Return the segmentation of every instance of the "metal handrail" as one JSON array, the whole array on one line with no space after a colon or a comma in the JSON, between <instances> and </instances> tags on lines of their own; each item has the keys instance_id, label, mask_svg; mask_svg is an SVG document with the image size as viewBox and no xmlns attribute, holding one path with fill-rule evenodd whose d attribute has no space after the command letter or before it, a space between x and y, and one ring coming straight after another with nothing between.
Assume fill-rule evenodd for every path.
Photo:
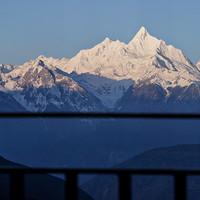
<instances>
[{"instance_id":1,"label":"metal handrail","mask_svg":"<svg viewBox=\"0 0 200 200\"><path fill-rule=\"evenodd\" d=\"M22 200L24 199L24 174L36 174L55 173L59 173L64 174L67 178L65 190L66 192L66 200L77 200L77 176L81 174L114 174L118 176L119 180L119 200L131 200L131 175L172 175L174 178L175 195L174 196L176 200L186 200L186 177L189 175L200 175L200 170L182 170L142 169L77 169L55 168L0 168L0 173L10 174L10 182L11 200L21 199ZM200 114L192 113L77 113L73 112L69 113L31 113L26 112L22 113L0 113L0 118L34 118L38 117L47 118L113 118L120 119L118 118L137 119L200 119Z\"/></svg>"},{"instance_id":2,"label":"metal handrail","mask_svg":"<svg viewBox=\"0 0 200 200\"><path fill-rule=\"evenodd\" d=\"M143 119L200 119L200 114L196 113L113 113L115 112L107 113L100 112L98 113L94 112L88 113L90 112L83 113L82 111L81 113L77 112L66 112L68 113L60 112L55 112L49 113L51 112L43 113L31 113L27 112L17 113L18 112L12 113L7 112L5 113L0 113L0 118L34 118L38 117L47 118L117 118L115 119L122 118L131 118L136 119L134 118Z\"/></svg>"},{"instance_id":3,"label":"metal handrail","mask_svg":"<svg viewBox=\"0 0 200 200\"><path fill-rule=\"evenodd\" d=\"M15 200L17 199L24 200L24 174L44 174L48 173L65 174L67 179L66 184L66 195L65 200L78 200L77 193L77 179L78 175L85 174L96 174L113 175L117 175L119 179L119 199L122 200L126 199L127 200L131 200L131 175L170 175L174 177L175 185L174 183L175 199L178 200L186 200L186 177L189 175L200 175L200 170L174 170L158 169L160 170L154 169L77 169L55 168L15 168L0 168L0 173L6 174L10 174L10 182L11 196L11 200Z\"/></svg>"}]
</instances>

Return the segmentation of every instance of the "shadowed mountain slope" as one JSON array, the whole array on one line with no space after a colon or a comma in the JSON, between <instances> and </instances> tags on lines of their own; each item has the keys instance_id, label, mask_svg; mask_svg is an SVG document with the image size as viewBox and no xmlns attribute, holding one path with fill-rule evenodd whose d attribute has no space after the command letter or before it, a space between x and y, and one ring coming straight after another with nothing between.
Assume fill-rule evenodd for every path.
<instances>
[{"instance_id":1,"label":"shadowed mountain slope","mask_svg":"<svg viewBox=\"0 0 200 200\"><path fill-rule=\"evenodd\" d=\"M65 191L65 182L62 180L58 178L48 175L41 175L35 174L37 175L25 175L25 199L28 200L48 200L64 200ZM10 198L9 183L9 175L5 174L0 174L0 199L3 200L7 200ZM25 166L9 161L0 156L0 168L3 167L17 167L26 168ZM78 189L79 199L82 200L91 200L94 198L92 198L86 193L80 189Z\"/></svg>"},{"instance_id":2,"label":"shadowed mountain slope","mask_svg":"<svg viewBox=\"0 0 200 200\"><path fill-rule=\"evenodd\" d=\"M151 150L140 154L114 167L116 168L135 169L187 169L194 170L192 169L200 170L200 145L176 145L176 146L160 148ZM134 175L132 178L132 190L134 199L139 200L139 199L146 200L169 200L173 199L173 177L169 176L156 176L150 175L146 176L138 175ZM110 200L117 199L117 181L116 177L112 176L96 176L96 177L84 184L82 188L90 194L97 200ZM187 188L188 200L195 200L200 194L199 188L200 186L200 178L197 176L188 176Z\"/></svg>"}]
</instances>

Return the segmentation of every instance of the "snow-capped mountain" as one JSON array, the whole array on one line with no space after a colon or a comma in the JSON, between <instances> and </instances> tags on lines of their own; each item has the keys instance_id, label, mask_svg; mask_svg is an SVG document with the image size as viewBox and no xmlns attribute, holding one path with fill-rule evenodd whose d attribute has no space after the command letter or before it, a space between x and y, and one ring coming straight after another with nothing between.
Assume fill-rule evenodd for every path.
<instances>
[{"instance_id":1,"label":"snow-capped mountain","mask_svg":"<svg viewBox=\"0 0 200 200\"><path fill-rule=\"evenodd\" d=\"M143 26L133 39L127 44L123 43L118 40L116 41L112 41L108 38L93 48L88 50L82 50L73 58L69 60L67 64L61 69L68 73L76 72L76 80L84 87L85 87L101 100L106 107L113 107L114 105L121 108L120 100L128 90L129 87L139 88L141 86L149 85L148 91L154 84L156 88L161 87L159 91L163 90L164 98L164 103L171 93L169 88L181 87L180 88L189 86L193 83L198 86L200 78L200 72L198 67L192 64L192 63L184 54L181 50L177 49L171 45L168 45L163 41L151 36ZM149 98L144 101L150 101L151 97L151 93L149 90L148 94ZM112 82L108 83L104 79L112 80ZM141 90L140 94L147 90ZM108 87L108 91L104 89ZM133 95L137 95L133 91ZM121 80L125 81L120 83ZM99 80L103 78L103 81Z\"/></svg>"},{"instance_id":2,"label":"snow-capped mountain","mask_svg":"<svg viewBox=\"0 0 200 200\"><path fill-rule=\"evenodd\" d=\"M39 56L36 60L28 62L21 66L2 66L1 71L1 91L8 94L12 95L13 98L27 110L32 111L40 111L38 112L51 111L92 111L103 110L103 107L99 99L98 99L93 95L88 92L83 88L79 86L77 82L76 82L65 73L55 67L58 63L62 63L64 59L60 61L52 58L48 58L48 59L43 56Z\"/></svg>"},{"instance_id":3,"label":"snow-capped mountain","mask_svg":"<svg viewBox=\"0 0 200 200\"><path fill-rule=\"evenodd\" d=\"M157 80L164 87L171 85L179 85L183 86L188 85L189 81L199 80L200 73L196 66L194 66L188 58L184 55L182 51L170 45L166 45L164 41L156 39L156 38L151 36L143 26L136 35L130 42L129 44L125 44L119 41L112 41L107 38L104 41L93 48L88 50L83 50L78 53L75 57L69 60L65 67L62 67L62 70L68 72L66 73L76 72L77 74L88 73L105 77L112 79L118 80L127 79L131 79L137 82L151 77L156 74L158 78L151 80L155 82Z\"/></svg>"},{"instance_id":4,"label":"snow-capped mountain","mask_svg":"<svg viewBox=\"0 0 200 200\"><path fill-rule=\"evenodd\" d=\"M200 61L196 66L186 57L182 51L150 35L143 26L132 40L128 44L118 41L111 41L108 37L101 43L90 49L82 50L74 57L69 60L65 58L61 59L62 60L40 56L35 60L30 61L21 66L4 65L0 65L0 91L11 94L10 95L19 103L28 110L35 111L42 111L60 109L58 110L89 111L97 111L106 109L115 109L120 110L132 108L135 110L140 107L156 105L160 109L167 103L167 109L171 110L170 106L180 102L184 105L185 101L190 102L191 99L195 106L200 102L199 86L200 76Z\"/></svg>"}]
</instances>

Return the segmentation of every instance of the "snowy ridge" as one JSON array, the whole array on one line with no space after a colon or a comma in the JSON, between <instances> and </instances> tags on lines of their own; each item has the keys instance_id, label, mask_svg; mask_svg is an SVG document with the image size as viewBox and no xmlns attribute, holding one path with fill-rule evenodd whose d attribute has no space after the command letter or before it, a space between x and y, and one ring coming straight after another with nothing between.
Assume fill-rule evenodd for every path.
<instances>
[{"instance_id":1,"label":"snowy ridge","mask_svg":"<svg viewBox=\"0 0 200 200\"><path fill-rule=\"evenodd\" d=\"M64 110L79 111L93 111L102 108L101 104L98 99L91 95L76 82L65 73L57 68L55 66L63 62L68 62L65 59L59 60L51 58L47 58L43 56L40 56L35 60L30 61L21 66L1 66L0 81L1 91L11 94L17 102L21 104L26 110L38 112L43 112L47 110L59 110L66 111Z\"/></svg>"},{"instance_id":2,"label":"snowy ridge","mask_svg":"<svg viewBox=\"0 0 200 200\"><path fill-rule=\"evenodd\" d=\"M200 77L200 72L198 68L191 63L191 62L184 54L181 50L176 48L171 45L168 45L163 41L151 36L143 26L133 39L128 44L118 41L111 41L108 37L101 43L90 49L80 51L76 56L69 60L64 67L60 65L60 69L70 74L73 71L80 75L86 73L103 77L118 81L126 79L127 80L131 79L130 86L133 82L137 83L143 80L149 80L149 83L156 83L162 87L168 92L167 88L179 86L183 87L189 85L194 82L198 84ZM101 98L106 106L112 107L114 102L116 102L119 97L123 95L124 91L121 91L120 95L116 96L112 94L113 98L111 101L111 97L107 98L105 95ZM91 87L86 87L99 98L103 94L97 94L98 89L102 87L102 83L101 82L97 88L98 80L90 83ZM112 104L108 105L109 100ZM85 79L87 83L89 79Z\"/></svg>"},{"instance_id":3,"label":"snowy ridge","mask_svg":"<svg viewBox=\"0 0 200 200\"><path fill-rule=\"evenodd\" d=\"M196 66L200 71L200 60L199 60L196 65Z\"/></svg>"},{"instance_id":4,"label":"snowy ridge","mask_svg":"<svg viewBox=\"0 0 200 200\"><path fill-rule=\"evenodd\" d=\"M101 43L91 49L85 50L80 51L75 57L69 60L67 64L63 67L61 66L62 70L68 73L75 71L77 74L88 73L101 76L112 79L116 80L131 79L136 82L150 77L157 74L161 77L163 83L163 87L166 88L166 85L164 83L168 82L169 84L174 86L177 85L184 86L188 84L193 81L199 81L200 73L197 67L193 65L189 59L185 56L181 50L177 49L171 45L167 45L164 41L156 39L156 38L151 36L143 26L133 39L128 45L119 41L112 41L107 38Z\"/></svg>"}]
</instances>

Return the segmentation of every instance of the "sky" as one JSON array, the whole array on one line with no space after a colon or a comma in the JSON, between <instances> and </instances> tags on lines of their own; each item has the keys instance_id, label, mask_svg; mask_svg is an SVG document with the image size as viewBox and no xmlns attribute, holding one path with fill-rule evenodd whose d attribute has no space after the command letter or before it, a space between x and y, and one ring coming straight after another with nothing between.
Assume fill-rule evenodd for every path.
<instances>
[{"instance_id":1,"label":"sky","mask_svg":"<svg viewBox=\"0 0 200 200\"><path fill-rule=\"evenodd\" d=\"M76 55L82 49L88 49L103 41L107 36L112 40L119 40L123 42L128 43L142 26L146 28L150 34L182 50L195 65L200 58L200 11L199 13L200 4L199 0L112 0L25 0L0 0L0 10L1 14L0 23L0 63L5 64L22 64L41 55L48 57L52 57L61 59L63 57L70 58Z\"/></svg>"}]
</instances>

